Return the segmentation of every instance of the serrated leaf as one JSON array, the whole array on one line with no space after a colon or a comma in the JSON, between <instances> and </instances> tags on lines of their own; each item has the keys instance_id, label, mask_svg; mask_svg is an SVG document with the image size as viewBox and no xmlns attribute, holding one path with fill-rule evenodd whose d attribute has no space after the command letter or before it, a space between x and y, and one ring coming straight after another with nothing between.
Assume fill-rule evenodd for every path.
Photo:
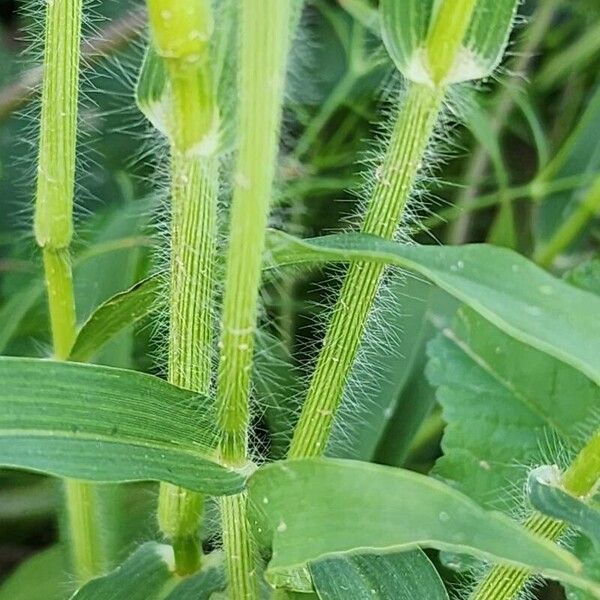
<instances>
[{"instance_id":1,"label":"serrated leaf","mask_svg":"<svg viewBox=\"0 0 600 600\"><path fill-rule=\"evenodd\" d=\"M204 565L200 573L184 578L175 573L172 547L152 542L148 542L139 547L125 562L109 574L90 581L72 596L72 600L208 600L213 593L223 590L225 586L224 571L220 563L211 556L204 558L210 564Z\"/></svg>"},{"instance_id":2,"label":"serrated leaf","mask_svg":"<svg viewBox=\"0 0 600 600\"><path fill-rule=\"evenodd\" d=\"M71 355L70 360L77 362L87 362L112 338L127 327L147 316L155 309L162 283L160 275L155 275L136 284L126 291L117 294L100 305L90 316L78 333Z\"/></svg>"},{"instance_id":3,"label":"serrated leaf","mask_svg":"<svg viewBox=\"0 0 600 600\"><path fill-rule=\"evenodd\" d=\"M464 492L484 505L511 511L521 505L521 493L527 474L525 466L540 461L545 446L557 444L576 453L583 445L582 430L585 424L593 428L595 407L600 403L600 389L593 382L571 367L506 335L471 310L461 309L451 329L447 329L428 345L430 359L427 372L431 383L437 387L437 395L447 424L442 444L443 456L437 463L436 473L459 484Z\"/></svg>"},{"instance_id":4,"label":"serrated leaf","mask_svg":"<svg viewBox=\"0 0 600 600\"><path fill-rule=\"evenodd\" d=\"M427 50L434 22L439 13L441 3L437 0L382 0L380 4L384 42L399 71L410 80L423 84L432 85L435 78L432 74L427 54ZM518 5L518 0L476 0L472 16L463 41L444 80L445 83L455 83L483 78L492 74L503 56L513 24Z\"/></svg>"},{"instance_id":5,"label":"serrated leaf","mask_svg":"<svg viewBox=\"0 0 600 600\"><path fill-rule=\"evenodd\" d=\"M448 600L449 598L439 575L430 561L421 550L380 556L374 555L344 556L327 559L311 564L310 569L314 586L320 600L346 600L350 597L354 600L412 600L416 599L439 600Z\"/></svg>"},{"instance_id":6,"label":"serrated leaf","mask_svg":"<svg viewBox=\"0 0 600 600\"><path fill-rule=\"evenodd\" d=\"M268 235L269 249L269 261L267 268L283 267L293 265L362 261L384 263L401 267L424 276L445 291L476 311L497 327L514 338L573 366L600 385L600 321L597 317L600 312L600 298L575 288L552 276L518 254L507 249L483 245L452 247L402 245L369 235L349 233L302 240L272 229Z\"/></svg>"},{"instance_id":7,"label":"serrated leaf","mask_svg":"<svg viewBox=\"0 0 600 600\"><path fill-rule=\"evenodd\" d=\"M540 512L550 517L564 522L574 527L589 538L600 553L600 510L588 503L585 499L576 497L569 493L561 487L561 474L559 469L555 466L546 465L530 471L527 482L527 492L528 498L534 508Z\"/></svg>"},{"instance_id":8,"label":"serrated leaf","mask_svg":"<svg viewBox=\"0 0 600 600\"><path fill-rule=\"evenodd\" d=\"M131 371L106 367L32 359L0 357L0 465L37 471L54 475L99 482L115 482L148 480L167 481L194 490L215 494L225 494L239 492L244 486L244 476L220 465L217 458L217 436L213 423L211 401L201 396L175 387L153 376Z\"/></svg>"},{"instance_id":9,"label":"serrated leaf","mask_svg":"<svg viewBox=\"0 0 600 600\"><path fill-rule=\"evenodd\" d=\"M579 576L581 565L574 557L554 544L530 533L500 513L486 511L466 496L438 480L401 469L337 459L308 459L274 463L261 468L250 477L248 489L254 529L258 542L272 547L272 558L266 573L267 579L272 580L313 562L338 554L383 554L423 547L451 550L523 567L551 578L568 581L600 595L600 586Z\"/></svg>"}]
</instances>

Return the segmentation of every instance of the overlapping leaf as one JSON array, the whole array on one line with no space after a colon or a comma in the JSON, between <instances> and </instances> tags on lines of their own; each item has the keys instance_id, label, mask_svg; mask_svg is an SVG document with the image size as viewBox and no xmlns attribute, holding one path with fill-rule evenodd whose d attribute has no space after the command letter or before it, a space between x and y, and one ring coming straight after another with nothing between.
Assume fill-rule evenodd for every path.
<instances>
[{"instance_id":1,"label":"overlapping leaf","mask_svg":"<svg viewBox=\"0 0 600 600\"><path fill-rule=\"evenodd\" d=\"M600 402L600 389L581 373L550 356L525 345L501 332L471 310L464 309L459 312L452 329L447 329L429 345L429 379L438 389L437 395L447 424L443 441L443 456L438 462L436 471L439 475L458 482L463 490L482 504L510 510L522 505L522 490L527 474L527 467L541 460L543 456L558 446L572 454L578 451L585 441L585 430L594 428L595 408Z\"/></svg>"},{"instance_id":2,"label":"overlapping leaf","mask_svg":"<svg viewBox=\"0 0 600 600\"><path fill-rule=\"evenodd\" d=\"M269 237L271 267L332 262L371 261L396 265L421 274L457 299L471 307L501 330L518 340L545 352L577 368L600 384L600 321L597 317L600 312L600 298L577 289L553 277L521 256L509 250L485 245L473 245L458 247L414 246L402 245L365 234L344 234L304 240L271 230Z\"/></svg>"},{"instance_id":3,"label":"overlapping leaf","mask_svg":"<svg viewBox=\"0 0 600 600\"><path fill-rule=\"evenodd\" d=\"M244 486L244 476L225 468L218 463L216 449L217 441L210 400L193 393L179 389L155 377L131 371L97 366L39 360L1 357L0 364L0 465L34 470L61 476L101 482L145 480L168 481L191 489L217 494L235 493Z\"/></svg>"},{"instance_id":4,"label":"overlapping leaf","mask_svg":"<svg viewBox=\"0 0 600 600\"><path fill-rule=\"evenodd\" d=\"M430 547L467 553L523 567L559 579L569 581L600 595L600 586L579 577L581 566L577 560L559 547L528 532L511 520L499 513L485 511L467 497L435 479L404 470L364 463L332 459L311 459L275 463L259 469L249 480L249 497L254 511L253 522L257 536L265 546L271 543L273 555L267 570L267 578L276 581L295 569L300 569L308 563L341 553L386 553L422 547Z\"/></svg>"}]
</instances>

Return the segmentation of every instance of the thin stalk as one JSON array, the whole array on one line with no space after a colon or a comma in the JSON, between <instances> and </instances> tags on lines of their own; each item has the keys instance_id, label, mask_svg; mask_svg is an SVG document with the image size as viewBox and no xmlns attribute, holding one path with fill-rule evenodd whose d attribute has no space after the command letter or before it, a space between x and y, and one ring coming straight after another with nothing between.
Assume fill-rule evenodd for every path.
<instances>
[{"instance_id":1,"label":"thin stalk","mask_svg":"<svg viewBox=\"0 0 600 600\"><path fill-rule=\"evenodd\" d=\"M427 60L432 83L432 87L410 82L406 99L395 125L385 159L377 173L377 182L368 206L361 231L391 240L397 232L420 169L446 94L445 81L451 71L475 9L476 0L457 0L441 4L427 40ZM334 419L341 402L348 375L355 360L371 309L376 297L385 267L381 264L355 263L350 266L335 307L291 444L289 458L319 456L325 452Z\"/></svg>"},{"instance_id":2,"label":"thin stalk","mask_svg":"<svg viewBox=\"0 0 600 600\"><path fill-rule=\"evenodd\" d=\"M468 184L457 200L456 207L459 211L464 212L454 223L448 232L448 242L455 245L463 243L467 240L472 220L472 205L476 198L483 178L489 164L489 157L486 150L483 146L478 146L468 163L465 180ZM521 77L526 74L537 48L543 40L547 30L551 23L560 0L547 0L540 3L538 9L533 18L518 59L513 68L516 77ZM512 82L508 82L503 88L499 95L491 124L491 129L495 134L499 134L506 123L514 108L514 96L511 90Z\"/></svg>"},{"instance_id":3,"label":"thin stalk","mask_svg":"<svg viewBox=\"0 0 600 600\"><path fill-rule=\"evenodd\" d=\"M250 382L265 236L276 168L284 91L286 65L290 42L291 0L241 0L240 7L241 44L240 53L238 153L231 211L223 307L217 394L222 459L229 465L243 467L247 461ZM245 495L220 499L224 546L231 596L237 600L258 598L258 591L254 564L255 560L247 519Z\"/></svg>"},{"instance_id":4,"label":"thin stalk","mask_svg":"<svg viewBox=\"0 0 600 600\"><path fill-rule=\"evenodd\" d=\"M565 490L577 496L585 496L593 491L600 478L600 430L598 430L589 442L578 455L573 463L565 473L562 482ZM492 568L487 576L477 587L470 596L470 600L513 600L518 597L529 580L531 575L529 571L517 568L505 566L497 566ZM568 527L564 523L538 513L535 513L523 523L526 529L550 541L558 541Z\"/></svg>"},{"instance_id":5,"label":"thin stalk","mask_svg":"<svg viewBox=\"0 0 600 600\"><path fill-rule=\"evenodd\" d=\"M149 0L149 14L156 50L163 56L170 79L172 95L170 132L171 148L171 243L169 309L168 381L176 386L205 394L210 392L212 369L214 278L214 266L217 229L218 161L215 155L218 121L215 92L209 57L209 43L213 29L212 8L209 0L198 1L192 6L177 5L171 0ZM158 520L161 531L172 542L177 573L188 574L198 570L201 562L199 531L204 505L203 495L163 482L159 491Z\"/></svg>"},{"instance_id":6,"label":"thin stalk","mask_svg":"<svg viewBox=\"0 0 600 600\"><path fill-rule=\"evenodd\" d=\"M168 381L180 387L206 394L210 391L211 376L213 275L215 250L218 183L218 167L215 157L205 158L189 157L174 151L172 158L172 198L169 343L168 360ZM168 483L160 485L158 518L161 531L170 539L174 549L177 570L181 574L194 572L200 566L201 550L198 534L204 505L202 495Z\"/></svg>"},{"instance_id":7,"label":"thin stalk","mask_svg":"<svg viewBox=\"0 0 600 600\"><path fill-rule=\"evenodd\" d=\"M350 267L337 302L291 444L290 457L295 458L320 455L324 452L335 415L340 403L348 374L356 356L366 324L368 315L376 296L385 266L363 263L354 263ZM396 233L422 162L424 153L431 137L445 94L444 88L434 89L417 84L411 84L395 125L386 156L377 178L377 183L373 192L362 227L363 232L391 239Z\"/></svg>"},{"instance_id":8,"label":"thin stalk","mask_svg":"<svg viewBox=\"0 0 600 600\"><path fill-rule=\"evenodd\" d=\"M38 170L34 224L36 240L42 250L55 360L67 360L76 336L76 315L69 247L73 231L72 219L76 152L78 91L82 11L82 0L62 0L47 3L46 16L43 89L39 141ZM87 483L73 480L65 480L66 516L65 520L74 577L81 583L100 573L106 565L98 520L99 514L94 487Z\"/></svg>"},{"instance_id":9,"label":"thin stalk","mask_svg":"<svg viewBox=\"0 0 600 600\"><path fill-rule=\"evenodd\" d=\"M551 266L557 256L568 247L577 237L588 222L600 212L600 177L594 183L589 191L572 213L557 230L548 242L537 251L535 255L535 261L541 266L547 268Z\"/></svg>"}]
</instances>

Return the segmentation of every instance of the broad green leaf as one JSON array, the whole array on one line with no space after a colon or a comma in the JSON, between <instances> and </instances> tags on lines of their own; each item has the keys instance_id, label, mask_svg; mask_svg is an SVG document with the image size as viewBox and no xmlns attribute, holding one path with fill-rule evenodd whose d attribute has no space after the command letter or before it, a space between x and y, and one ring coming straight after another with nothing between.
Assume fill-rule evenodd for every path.
<instances>
[{"instance_id":1,"label":"broad green leaf","mask_svg":"<svg viewBox=\"0 0 600 600\"><path fill-rule=\"evenodd\" d=\"M555 465L551 466L546 465L535 469L530 472L527 483L527 493L529 500L534 508L545 515L564 522L574 527L589 538L600 553L600 510L592 505L583 498L576 497L569 493L561 487L561 472Z\"/></svg>"},{"instance_id":2,"label":"broad green leaf","mask_svg":"<svg viewBox=\"0 0 600 600\"><path fill-rule=\"evenodd\" d=\"M269 231L270 268L314 263L364 261L380 262L403 267L424 276L451 295L471 307L501 330L518 340L545 352L578 369L600 384L600 321L597 317L600 312L600 298L575 288L553 277L518 254L509 250L485 245L471 245L458 247L412 246L389 242L371 235L350 233L303 240L277 231Z\"/></svg>"},{"instance_id":3,"label":"broad green leaf","mask_svg":"<svg viewBox=\"0 0 600 600\"><path fill-rule=\"evenodd\" d=\"M421 550L388 555L353 555L330 558L310 564L310 569L313 583L318 595L321 600L389 600L413 600L417 599L438 600L448 600L448 596L439 575L425 554Z\"/></svg>"},{"instance_id":4,"label":"broad green leaf","mask_svg":"<svg viewBox=\"0 0 600 600\"><path fill-rule=\"evenodd\" d=\"M0 586L0 600L63 600L68 593L70 582L64 567L64 550L57 545L42 551L23 562Z\"/></svg>"},{"instance_id":5,"label":"broad green leaf","mask_svg":"<svg viewBox=\"0 0 600 600\"><path fill-rule=\"evenodd\" d=\"M0 465L44 472L53 475L99 482L115 482L149 480L166 481L192 489L213 494L225 494L239 492L244 484L244 476L220 465L217 459L217 437L212 418L212 405L206 398L178 388L150 375L114 368L31 359L0 357Z\"/></svg>"},{"instance_id":6,"label":"broad green leaf","mask_svg":"<svg viewBox=\"0 0 600 600\"><path fill-rule=\"evenodd\" d=\"M224 571L220 563L219 556L210 555L205 558L205 563L199 573L184 579L175 573L172 547L152 542L148 542L139 547L123 564L107 575L90 581L72 596L73 600L209 600L212 594L223 590L225 586Z\"/></svg>"},{"instance_id":7,"label":"broad green leaf","mask_svg":"<svg viewBox=\"0 0 600 600\"><path fill-rule=\"evenodd\" d=\"M576 453L583 445L582 432L587 424L591 428L596 420L594 413L600 401L600 389L593 382L571 367L506 335L471 310L463 309L459 313L452 328L445 329L429 346L428 376L432 384L437 387L437 397L443 408L443 417L447 424L442 444L443 454L436 467L437 474L457 482L463 491L483 505L511 511L521 506L522 498L518 491L522 489L527 475L526 466L540 461L548 445L557 445Z\"/></svg>"},{"instance_id":8,"label":"broad green leaf","mask_svg":"<svg viewBox=\"0 0 600 600\"><path fill-rule=\"evenodd\" d=\"M117 294L105 302L96 309L84 324L79 332L72 351L70 359L77 362L85 362L90 360L101 348L107 342L124 329L150 314L155 308L161 286L161 276L153 276L136 284L128 290Z\"/></svg>"},{"instance_id":9,"label":"broad green leaf","mask_svg":"<svg viewBox=\"0 0 600 600\"><path fill-rule=\"evenodd\" d=\"M500 513L486 511L469 498L438 480L405 470L371 464L335 459L310 459L274 463L261 468L249 479L249 496L253 514L251 518L259 543L272 546L272 558L265 575L272 581L311 562L338 554L388 553L425 547L468 553L491 560L519 566L548 577L571 582L599 594L600 587L578 576L582 567L577 559L561 548L528 532Z\"/></svg>"},{"instance_id":10,"label":"broad green leaf","mask_svg":"<svg viewBox=\"0 0 600 600\"><path fill-rule=\"evenodd\" d=\"M384 42L397 67L405 77L415 82L431 85L433 78L427 54L427 48L432 29L432 25L439 13L440 2L436 0L381 0L380 7ZM445 79L445 83L454 83L484 78L491 75L502 59L512 27L518 4L518 0L476 0L472 18L461 46Z\"/></svg>"}]
</instances>

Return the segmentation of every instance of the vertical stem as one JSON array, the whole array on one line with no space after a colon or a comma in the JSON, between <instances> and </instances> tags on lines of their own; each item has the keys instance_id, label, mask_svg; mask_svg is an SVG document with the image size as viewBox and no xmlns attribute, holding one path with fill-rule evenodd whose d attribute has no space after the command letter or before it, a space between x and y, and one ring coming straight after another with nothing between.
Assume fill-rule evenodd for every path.
<instances>
[{"instance_id":1,"label":"vertical stem","mask_svg":"<svg viewBox=\"0 0 600 600\"><path fill-rule=\"evenodd\" d=\"M346 380L355 358L385 267L377 264L355 263L350 267L337 302L291 444L290 457L295 458L320 455L324 452L335 415L341 401ZM444 88L434 89L417 84L411 84L395 125L384 162L377 176L377 183L372 195L361 231L390 239L394 236L411 193L444 98Z\"/></svg>"},{"instance_id":2,"label":"vertical stem","mask_svg":"<svg viewBox=\"0 0 600 600\"><path fill-rule=\"evenodd\" d=\"M37 243L42 248L55 360L67 360L76 336L76 316L69 248L73 230L72 220L76 151L78 90L82 10L82 0L56 0L47 4L46 17L43 80L34 229ZM98 518L95 488L90 484L73 480L65 480L66 524L73 571L76 578L81 583L100 573L106 565Z\"/></svg>"},{"instance_id":3,"label":"vertical stem","mask_svg":"<svg viewBox=\"0 0 600 600\"><path fill-rule=\"evenodd\" d=\"M600 178L597 178L588 192L575 209L556 231L550 240L536 252L535 261L540 265L546 268L550 267L557 256L568 247L577 237L588 222L600 212Z\"/></svg>"},{"instance_id":4,"label":"vertical stem","mask_svg":"<svg viewBox=\"0 0 600 600\"><path fill-rule=\"evenodd\" d=\"M220 428L222 433L221 452L224 461L233 466L242 466L247 460L250 381L265 235L277 160L287 58L290 42L291 0L241 0L241 40L240 55L238 152L231 215L223 307L217 394ZM252 545L247 520L245 494L220 500L223 529L223 537L230 587L230 596L238 600L258 598Z\"/></svg>"},{"instance_id":5,"label":"vertical stem","mask_svg":"<svg viewBox=\"0 0 600 600\"><path fill-rule=\"evenodd\" d=\"M597 484L600 477L600 430L598 430L589 442L578 455L563 477L563 485L568 492L578 496L584 496L590 493ZM524 587L530 579L531 573L526 570L505 566L496 566L491 569L485 578L476 588L470 596L471 600L512 600L519 597ZM567 527L564 523L538 513L535 513L523 523L526 529L550 541L557 541L565 531Z\"/></svg>"},{"instance_id":6,"label":"vertical stem","mask_svg":"<svg viewBox=\"0 0 600 600\"><path fill-rule=\"evenodd\" d=\"M218 185L218 166L216 157L187 156L173 149L172 160L172 198L169 347L168 356L168 380L175 385L205 394L209 393L211 380L213 277L216 230L216 220ZM203 508L203 499L200 494L164 482L160 487L158 517L161 530L172 542L175 551L176 567L180 574L192 573L199 567L201 552L198 534Z\"/></svg>"},{"instance_id":7,"label":"vertical stem","mask_svg":"<svg viewBox=\"0 0 600 600\"><path fill-rule=\"evenodd\" d=\"M193 3L179 3L175 0L148 0L149 16L156 50L165 62L170 80L172 96L170 129L171 151L171 263L170 272L168 376L169 382L180 387L208 395L211 387L213 323L212 319L214 266L217 220L218 161L215 155L218 138L218 118L210 55L210 41L213 31L211 0L197 0ZM164 535L170 539L174 549L176 568L179 574L190 574L199 568L201 559L199 530L204 504L202 495L164 482L160 488L158 510L159 526Z\"/></svg>"}]
</instances>

